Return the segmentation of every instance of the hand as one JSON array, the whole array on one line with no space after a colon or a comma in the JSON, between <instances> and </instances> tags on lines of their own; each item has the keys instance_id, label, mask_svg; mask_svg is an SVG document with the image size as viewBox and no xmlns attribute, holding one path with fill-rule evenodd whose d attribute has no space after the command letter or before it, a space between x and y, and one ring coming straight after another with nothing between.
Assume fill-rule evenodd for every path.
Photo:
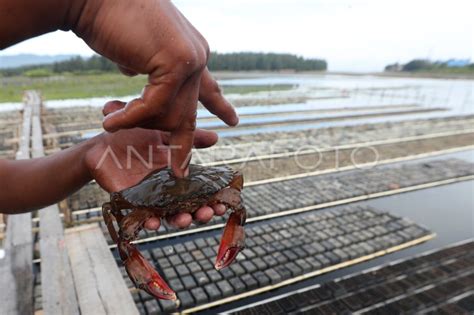
<instances>
[{"instance_id":1,"label":"hand","mask_svg":"<svg viewBox=\"0 0 474 315\"><path fill-rule=\"evenodd\" d=\"M85 4L78 18L73 19L70 28L94 50L118 64L121 71L126 75L147 74L149 83L144 89L140 98L135 99L126 104L117 100L106 105L117 110L104 118L103 125L106 131L114 132L120 129L138 127L170 131L169 142L172 146L180 146L181 149L172 151L171 167L177 177L187 176L187 159L192 147L196 121L196 111L198 98L208 110L216 115L229 125L237 125L238 118L232 106L222 95L218 86L206 67L210 49L205 39L174 6L169 0L142 0L138 1L120 0L83 0Z\"/></svg>"},{"instance_id":2,"label":"hand","mask_svg":"<svg viewBox=\"0 0 474 315\"><path fill-rule=\"evenodd\" d=\"M119 191L125 188L135 185L153 170L167 166L170 151L168 146L170 138L169 134L165 132L136 128L112 133L105 132L93 139L94 145L86 154L85 163L92 176L101 187L109 192ZM206 224L214 215L223 215L226 210L225 205L216 205L212 207L204 206L193 214L195 220ZM211 146L217 142L217 136L214 132L197 129L193 144L198 148L203 148ZM179 228L184 228L190 225L193 219L189 213L183 213L167 218L168 223ZM145 224L146 229L158 229L161 221L157 218L151 218Z\"/></svg>"}]
</instances>

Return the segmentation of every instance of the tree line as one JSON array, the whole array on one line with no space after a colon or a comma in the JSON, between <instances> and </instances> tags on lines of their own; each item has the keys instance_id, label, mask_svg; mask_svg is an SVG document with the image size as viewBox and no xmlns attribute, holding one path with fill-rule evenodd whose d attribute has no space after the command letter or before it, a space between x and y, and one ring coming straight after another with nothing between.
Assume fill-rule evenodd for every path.
<instances>
[{"instance_id":1,"label":"tree line","mask_svg":"<svg viewBox=\"0 0 474 315\"><path fill-rule=\"evenodd\" d=\"M323 71L327 70L327 62L322 59L306 59L299 56L288 54L266 53L257 53L243 52L241 53L230 53L226 54L212 53L209 61L208 66L211 71L277 71L285 70L306 71ZM36 65L5 69L0 69L0 75L7 76L25 75L31 77L44 77L59 74L69 73L82 74L119 72L116 65L111 61L101 56L96 55L88 58L77 56L68 60L45 65Z\"/></svg>"},{"instance_id":2,"label":"tree line","mask_svg":"<svg viewBox=\"0 0 474 315\"><path fill-rule=\"evenodd\" d=\"M327 70L327 61L320 59L306 59L302 57L290 54L262 53L240 52L242 53L228 53L226 54L212 53L208 64L209 70L228 71L250 71L254 70L271 71L291 70L300 71L323 71Z\"/></svg>"},{"instance_id":3,"label":"tree line","mask_svg":"<svg viewBox=\"0 0 474 315\"><path fill-rule=\"evenodd\" d=\"M415 72L434 72L438 71L443 72L474 72L474 63L469 63L466 61L462 61L457 62L456 60L440 61L432 61L425 59L414 59L405 64L396 63L385 66L385 71L392 71Z\"/></svg>"}]
</instances>

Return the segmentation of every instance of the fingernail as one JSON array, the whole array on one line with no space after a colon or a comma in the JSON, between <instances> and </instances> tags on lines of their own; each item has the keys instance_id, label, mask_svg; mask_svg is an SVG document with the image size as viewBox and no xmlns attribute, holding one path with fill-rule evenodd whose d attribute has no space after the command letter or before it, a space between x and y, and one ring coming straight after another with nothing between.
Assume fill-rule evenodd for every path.
<instances>
[{"instance_id":1,"label":"fingernail","mask_svg":"<svg viewBox=\"0 0 474 315\"><path fill-rule=\"evenodd\" d=\"M233 118L231 120L231 126L235 126L238 125L239 121L239 118L237 114L235 114Z\"/></svg>"}]
</instances>

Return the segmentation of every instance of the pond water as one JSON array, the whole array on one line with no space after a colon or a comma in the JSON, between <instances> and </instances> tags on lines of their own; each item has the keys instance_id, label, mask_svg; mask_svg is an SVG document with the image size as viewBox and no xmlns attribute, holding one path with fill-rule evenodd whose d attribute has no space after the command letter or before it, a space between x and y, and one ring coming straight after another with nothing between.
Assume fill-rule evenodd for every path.
<instances>
[{"instance_id":1,"label":"pond water","mask_svg":"<svg viewBox=\"0 0 474 315\"><path fill-rule=\"evenodd\" d=\"M231 79L221 80L220 84L224 86L237 85L263 85L290 84L296 86L294 90L259 92L244 94L232 94L226 95L230 101L239 101L252 100L256 105L241 107L237 107L237 112L242 115L263 114L269 114L265 117L242 117L242 124L249 123L255 124L269 122L282 122L288 120L282 113L291 112L301 112L301 116L293 115L291 119L312 118L322 118L335 114L325 113L314 113L310 116L302 111L314 109L330 109L337 113L338 109L345 109L344 113L351 113L347 109L364 106L376 107L383 106L410 105L415 104L425 108L446 108L446 111L429 112L379 117L371 117L331 121L303 122L298 124L257 126L243 129L229 129L218 131L221 137L237 136L262 132L289 131L336 126L353 125L359 124L441 117L470 114L474 114L474 80L459 80L408 78L395 78L372 76L352 76L316 74L303 74L287 75L275 74L249 78ZM100 98L46 101L46 106L54 108L62 107L89 106L101 107L106 101L116 98L112 96ZM198 126L209 128L225 126L221 121L198 122ZM198 112L198 118L207 118L213 116L206 110L201 108ZM268 105L264 104L270 99L282 99L282 104ZM0 109L21 107L21 104L10 103L6 107L0 105ZM308 99L300 103L284 102L295 98ZM374 113L381 109L366 109L365 114ZM136 96L129 96L120 98L126 102ZM361 115L362 111L354 111L354 115ZM88 136L95 136L98 132L90 132Z\"/></svg>"},{"instance_id":2,"label":"pond water","mask_svg":"<svg viewBox=\"0 0 474 315\"><path fill-rule=\"evenodd\" d=\"M417 103L425 106L446 107L461 113L474 111L474 80L407 78L384 77L368 75L364 76L337 75L327 74L297 74L291 75L269 74L253 78L227 79L218 81L222 86L237 85L262 85L291 84L299 88L287 91L259 92L240 95L236 94L226 95L231 99L260 98L264 99L269 97L282 96L335 97L347 97L342 99L338 98L331 99L317 100L317 104L323 106L354 106L358 104L366 105L405 103ZM50 107L89 106L101 106L107 101L116 97L112 96L86 99L79 99L47 101L46 105ZM255 106L251 108L239 108L238 110L246 113L263 109L271 109L267 106ZM3 103L0 108L18 106L18 103ZM126 101L137 96L133 95L119 98ZM287 104L289 109L295 104Z\"/></svg>"}]
</instances>

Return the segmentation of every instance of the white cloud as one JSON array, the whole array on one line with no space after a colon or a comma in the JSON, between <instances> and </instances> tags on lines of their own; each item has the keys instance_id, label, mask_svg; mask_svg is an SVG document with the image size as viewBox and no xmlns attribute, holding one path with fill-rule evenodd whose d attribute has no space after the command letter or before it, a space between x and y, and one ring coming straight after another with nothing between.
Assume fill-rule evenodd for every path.
<instances>
[{"instance_id":1,"label":"white cloud","mask_svg":"<svg viewBox=\"0 0 474 315\"><path fill-rule=\"evenodd\" d=\"M474 10L474 1L468 0L433 1L391 0L329 0L325 1L311 0L176 0L175 3L208 40L212 49L222 52L239 51L267 51L288 52L311 57L322 57L327 59L331 70L373 71L382 69L387 63L397 61L404 62L413 58L447 59L452 57L474 59L474 20L471 15ZM87 55L92 53L83 42L70 33L57 32L28 41L7 49L2 54L25 52L46 54L75 53Z\"/></svg>"}]
</instances>

